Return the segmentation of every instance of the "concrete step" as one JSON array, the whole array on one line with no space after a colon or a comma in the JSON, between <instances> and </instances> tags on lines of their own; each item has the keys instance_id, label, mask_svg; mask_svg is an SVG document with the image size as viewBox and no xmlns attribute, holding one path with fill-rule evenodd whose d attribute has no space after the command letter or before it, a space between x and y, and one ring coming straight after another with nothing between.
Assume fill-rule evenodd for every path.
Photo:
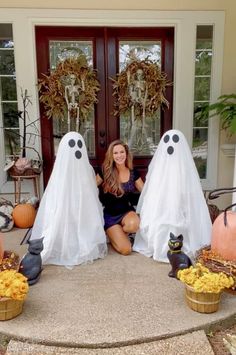
<instances>
[{"instance_id":1,"label":"concrete step","mask_svg":"<svg viewBox=\"0 0 236 355\"><path fill-rule=\"evenodd\" d=\"M29 343L13 340L12 339L8 345L6 355L62 355L66 354L81 355L158 355L156 354L165 355L208 355L214 355L214 353L204 331L201 330L170 338L163 339L158 341L152 342L113 348L99 348L95 349L87 348L79 348L59 347Z\"/></svg>"},{"instance_id":2,"label":"concrete step","mask_svg":"<svg viewBox=\"0 0 236 355\"><path fill-rule=\"evenodd\" d=\"M186 305L184 284L167 276L171 265L157 262L138 253L133 253L126 257L117 253L110 247L108 254L103 260L97 260L91 264L77 266L71 270L64 267L49 265L45 265L40 279L36 285L32 286L24 303L23 313L15 318L5 322L1 322L0 332L10 339L18 339L9 343L7 354L15 355L42 354L65 354L98 355L129 354L133 355L194 354L213 354L204 332L209 330L214 324L235 321L236 297L223 292L222 296L219 311L211 314L203 314L193 311ZM19 245L25 234L24 230L15 229L4 235L5 249L14 250L21 256L25 253L25 245Z\"/></svg>"}]
</instances>

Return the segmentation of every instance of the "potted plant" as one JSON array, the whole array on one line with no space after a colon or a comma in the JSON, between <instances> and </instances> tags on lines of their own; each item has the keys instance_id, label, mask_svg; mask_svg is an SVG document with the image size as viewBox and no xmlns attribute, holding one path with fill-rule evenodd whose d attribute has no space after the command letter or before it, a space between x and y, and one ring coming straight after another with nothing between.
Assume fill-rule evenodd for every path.
<instances>
[{"instance_id":1,"label":"potted plant","mask_svg":"<svg viewBox=\"0 0 236 355\"><path fill-rule=\"evenodd\" d=\"M6 320L14 318L22 312L23 304L29 289L27 278L18 272L20 260L19 255L14 252L10 250L4 250L3 243L1 245L2 251L0 263L0 320Z\"/></svg>"},{"instance_id":2,"label":"potted plant","mask_svg":"<svg viewBox=\"0 0 236 355\"><path fill-rule=\"evenodd\" d=\"M227 157L235 157L236 146L231 138L234 136L235 138L236 128L236 94L232 93L233 94L226 94L219 96L215 103L203 105L195 110L195 118L203 123L207 121L212 117L219 117L222 129L226 131L229 142L227 143L221 144L221 149ZM235 186L236 180L236 159L234 165L233 182L233 186ZM235 201L235 197L233 197L233 201Z\"/></svg>"},{"instance_id":3,"label":"potted plant","mask_svg":"<svg viewBox=\"0 0 236 355\"><path fill-rule=\"evenodd\" d=\"M20 314L22 311L24 300L28 292L29 288L26 277L19 273L15 270L5 270L0 273L0 320L8 320L13 318Z\"/></svg>"},{"instance_id":4,"label":"potted plant","mask_svg":"<svg viewBox=\"0 0 236 355\"><path fill-rule=\"evenodd\" d=\"M20 137L20 154L18 155L13 150L13 157L11 161L5 166L4 170L9 172L10 176L19 176L40 174L42 165L42 160L37 150L33 147L28 145L27 140L29 141L35 138L39 134L31 132L27 132L29 127L34 126L35 131L37 132L37 128L35 122L39 120L29 121L28 106L32 103L28 94L27 88L26 90L21 89L21 94L23 110L17 113L18 118L22 121L22 134L18 133L15 129L8 129L7 131L10 141L14 139L15 136ZM36 159L27 159L27 149L33 150L36 154Z\"/></svg>"},{"instance_id":5,"label":"potted plant","mask_svg":"<svg viewBox=\"0 0 236 355\"><path fill-rule=\"evenodd\" d=\"M207 121L209 117L217 116L220 118L221 124L222 129L228 130L231 136L232 135L236 133L236 94L224 94L219 97L216 102L212 104L208 104L204 105L197 109L195 113L195 115L196 119L200 120L203 122Z\"/></svg>"},{"instance_id":6,"label":"potted plant","mask_svg":"<svg viewBox=\"0 0 236 355\"><path fill-rule=\"evenodd\" d=\"M212 272L206 267L200 263L196 263L196 265L182 270L179 270L177 274L177 278L185 284L186 298L187 303L189 307L195 311L203 313L211 313L217 311L219 305L221 292L226 288L231 288L234 284L234 280L232 276L229 276L222 272Z\"/></svg>"}]
</instances>

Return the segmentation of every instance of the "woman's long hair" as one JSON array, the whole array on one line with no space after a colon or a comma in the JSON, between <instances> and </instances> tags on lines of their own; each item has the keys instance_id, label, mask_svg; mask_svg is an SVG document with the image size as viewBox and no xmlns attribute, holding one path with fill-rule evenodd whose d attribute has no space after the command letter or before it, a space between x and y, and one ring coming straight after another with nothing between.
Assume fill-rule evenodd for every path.
<instances>
[{"instance_id":1,"label":"woman's long hair","mask_svg":"<svg viewBox=\"0 0 236 355\"><path fill-rule=\"evenodd\" d=\"M124 194L124 191L119 180L118 171L116 167L116 165L113 158L113 150L116 145L121 145L125 148L126 154L126 158L125 165L129 170L133 170L132 156L129 150L129 148L127 144L120 140L116 140L112 142L111 142L107 150L104 161L102 165L103 177L104 180L102 185L105 193L109 192L110 193L114 194L115 196L120 197Z\"/></svg>"}]
</instances>

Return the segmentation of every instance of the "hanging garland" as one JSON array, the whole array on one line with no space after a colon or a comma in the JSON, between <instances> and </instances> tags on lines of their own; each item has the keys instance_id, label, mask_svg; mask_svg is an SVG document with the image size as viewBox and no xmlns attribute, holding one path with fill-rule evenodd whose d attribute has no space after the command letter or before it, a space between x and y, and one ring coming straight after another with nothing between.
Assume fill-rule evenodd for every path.
<instances>
[{"instance_id":1,"label":"hanging garland","mask_svg":"<svg viewBox=\"0 0 236 355\"><path fill-rule=\"evenodd\" d=\"M55 70L49 75L43 74L43 78L39 80L38 86L40 94L39 99L46 109L46 114L48 118L54 118L63 120L66 119L68 107L65 97L65 88L69 83L69 78L71 74L74 74L76 78L76 82L80 84L84 81L84 86L83 90L80 90L80 94L78 100L78 105L80 109L80 119L83 121L87 119L88 115L94 108L94 104L98 102L97 93L100 89L100 85L97 79L96 72L88 66L85 55L81 54L80 56L68 58L58 64ZM76 117L76 112L72 112L72 116Z\"/></svg>"},{"instance_id":2,"label":"hanging garland","mask_svg":"<svg viewBox=\"0 0 236 355\"><path fill-rule=\"evenodd\" d=\"M142 71L146 88L145 99L145 116L152 116L160 107L164 108L169 107L169 103L165 97L165 91L167 86L172 84L168 82L166 73L162 72L158 64L155 63L148 59L144 60L134 60L126 66L126 68L117 75L117 80L111 79L114 81L113 88L114 89L113 96L115 97L114 114L118 118L121 114L130 115L132 106L134 106L134 111L135 119L142 119L143 116L144 104L141 100L136 100L135 103L129 89L132 82L137 75L137 71Z\"/></svg>"}]
</instances>

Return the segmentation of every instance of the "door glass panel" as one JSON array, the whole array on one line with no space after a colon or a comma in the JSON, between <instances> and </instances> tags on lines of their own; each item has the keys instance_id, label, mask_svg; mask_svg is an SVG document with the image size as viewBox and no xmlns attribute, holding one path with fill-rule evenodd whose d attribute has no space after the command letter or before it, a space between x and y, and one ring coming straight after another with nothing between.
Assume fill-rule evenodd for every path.
<instances>
[{"instance_id":1,"label":"door glass panel","mask_svg":"<svg viewBox=\"0 0 236 355\"><path fill-rule=\"evenodd\" d=\"M199 25L197 28L195 58L195 77L194 100L193 129L193 137L192 152L199 175L201 179L206 179L207 177L208 142L208 120L200 120L194 115L201 110L201 107L209 103L211 92L211 76L213 52L213 25Z\"/></svg>"},{"instance_id":2,"label":"door glass panel","mask_svg":"<svg viewBox=\"0 0 236 355\"><path fill-rule=\"evenodd\" d=\"M18 155L20 155L20 132L18 128L15 129L13 128L10 129L5 129L4 133L5 149L6 158L6 162L7 162L9 158L11 161L11 157Z\"/></svg>"},{"instance_id":3,"label":"door glass panel","mask_svg":"<svg viewBox=\"0 0 236 355\"><path fill-rule=\"evenodd\" d=\"M151 116L147 116L144 109L144 113L145 117L144 122L146 124L142 125L141 119L132 121L131 118L132 116L131 109L129 114L120 114L120 137L123 141L127 142L134 156L152 156L156 149L160 139L160 109ZM161 66L161 41L142 41L119 41L119 72L123 71L132 60L138 60L142 61L147 59ZM132 78L134 86L137 90L134 94L134 107L135 105L135 100L142 100L145 94L143 89L146 85L145 78L142 74L137 72L136 78Z\"/></svg>"},{"instance_id":4,"label":"door glass panel","mask_svg":"<svg viewBox=\"0 0 236 355\"><path fill-rule=\"evenodd\" d=\"M210 83L211 79L210 76L204 76L198 77L200 76L195 76L195 89L194 98L195 102L198 101L209 101L210 97Z\"/></svg>"},{"instance_id":5,"label":"door glass panel","mask_svg":"<svg viewBox=\"0 0 236 355\"><path fill-rule=\"evenodd\" d=\"M2 77L0 77L0 85L2 89L2 101L16 101L17 99L16 85L16 81L15 77L8 76Z\"/></svg>"},{"instance_id":6,"label":"door glass panel","mask_svg":"<svg viewBox=\"0 0 236 355\"><path fill-rule=\"evenodd\" d=\"M0 162L9 162L15 157L20 154L20 138L19 123L17 99L17 89L16 91L17 84L15 74L15 61L14 46L12 24L0 24L0 129L0 153Z\"/></svg>"},{"instance_id":7,"label":"door glass panel","mask_svg":"<svg viewBox=\"0 0 236 355\"><path fill-rule=\"evenodd\" d=\"M58 63L68 58L75 58L82 54L86 55L87 63L91 68L93 65L93 45L92 41L49 41L50 63L50 70L54 71ZM88 152L89 157L95 157L95 122L94 109L89 115L86 121L81 121L79 130L80 134L84 137L85 142ZM67 119L67 115L66 113L64 120L53 118L53 127L54 147L55 155L60 141L64 134L68 133ZM71 131L76 130L76 124L75 119L71 124Z\"/></svg>"}]
</instances>

